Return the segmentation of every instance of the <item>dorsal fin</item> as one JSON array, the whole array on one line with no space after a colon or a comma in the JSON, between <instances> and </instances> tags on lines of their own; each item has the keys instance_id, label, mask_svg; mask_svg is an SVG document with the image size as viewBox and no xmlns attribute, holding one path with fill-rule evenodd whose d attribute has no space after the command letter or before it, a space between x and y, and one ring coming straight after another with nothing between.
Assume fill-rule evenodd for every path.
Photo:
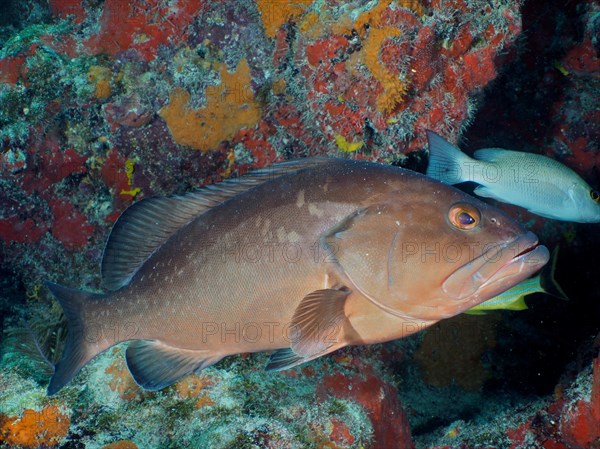
<instances>
[{"instance_id":1,"label":"dorsal fin","mask_svg":"<svg viewBox=\"0 0 600 449\"><path fill-rule=\"evenodd\" d=\"M331 159L325 158L308 158L278 164L251 172L246 175L203 187L197 190L183 195L170 197L153 197L141 200L125 210L113 226L104 251L101 268L103 285L110 290L116 290L128 284L133 276L148 258L179 229L201 214L235 196L276 178L295 173L308 168L322 165Z\"/></svg>"}]
</instances>

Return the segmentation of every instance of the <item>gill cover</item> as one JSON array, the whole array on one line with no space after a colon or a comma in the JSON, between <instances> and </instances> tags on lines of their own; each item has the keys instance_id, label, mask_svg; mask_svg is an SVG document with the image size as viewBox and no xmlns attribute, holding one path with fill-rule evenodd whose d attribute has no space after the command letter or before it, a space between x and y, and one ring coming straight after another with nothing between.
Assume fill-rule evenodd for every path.
<instances>
[{"instance_id":1,"label":"gill cover","mask_svg":"<svg viewBox=\"0 0 600 449\"><path fill-rule=\"evenodd\" d=\"M402 298L396 293L400 291L396 282L395 275L399 271L398 263L402 263L401 256L402 235L403 231L402 223L395 218L397 214L393 212L393 207L387 203L382 203L357 210L321 237L321 244L353 284L351 288L359 291L375 304L387 312L400 317L409 317L400 308Z\"/></svg>"}]
</instances>

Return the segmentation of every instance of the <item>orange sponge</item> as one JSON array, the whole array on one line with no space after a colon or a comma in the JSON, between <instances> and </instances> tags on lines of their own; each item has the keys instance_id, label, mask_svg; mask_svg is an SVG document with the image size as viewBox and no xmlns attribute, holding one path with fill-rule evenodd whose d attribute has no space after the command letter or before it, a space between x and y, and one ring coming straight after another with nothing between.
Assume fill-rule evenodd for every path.
<instances>
[{"instance_id":1,"label":"orange sponge","mask_svg":"<svg viewBox=\"0 0 600 449\"><path fill-rule=\"evenodd\" d=\"M241 128L254 127L258 122L261 115L260 105L255 99L250 87L250 70L246 60L242 59L238 64L236 72L229 74L224 63L221 67L221 84L216 86L210 86L206 88L206 106L197 110L189 108L190 93L181 88L177 88L171 93L170 103L159 111L159 115L165 120L173 138L176 143L204 151L216 149L221 141L231 139Z\"/></svg>"}]
</instances>

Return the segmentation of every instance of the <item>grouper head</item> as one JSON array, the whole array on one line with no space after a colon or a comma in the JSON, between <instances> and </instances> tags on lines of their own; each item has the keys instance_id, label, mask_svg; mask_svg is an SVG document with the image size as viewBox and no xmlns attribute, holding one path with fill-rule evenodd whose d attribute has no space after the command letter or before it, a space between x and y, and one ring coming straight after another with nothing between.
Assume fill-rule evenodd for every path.
<instances>
[{"instance_id":1,"label":"grouper head","mask_svg":"<svg viewBox=\"0 0 600 449\"><path fill-rule=\"evenodd\" d=\"M335 254L340 266L355 288L379 307L398 317L423 320L438 320L456 315L507 290L530 276L547 263L549 256L547 248L538 244L538 238L503 212L460 191L425 178L420 178L421 186L409 192L400 191L384 195L362 209L327 238L325 242Z\"/></svg>"}]
</instances>

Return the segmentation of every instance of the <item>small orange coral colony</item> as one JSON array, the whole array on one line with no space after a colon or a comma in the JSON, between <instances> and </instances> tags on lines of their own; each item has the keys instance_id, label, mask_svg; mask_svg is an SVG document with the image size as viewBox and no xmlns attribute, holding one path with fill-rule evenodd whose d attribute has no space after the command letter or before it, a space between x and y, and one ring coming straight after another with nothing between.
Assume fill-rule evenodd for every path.
<instances>
[{"instance_id":1,"label":"small orange coral colony","mask_svg":"<svg viewBox=\"0 0 600 449\"><path fill-rule=\"evenodd\" d=\"M365 33L366 25L370 26L364 41L364 50L348 62L352 64L360 61L367 66L373 75L382 85L384 92L379 95L376 102L377 110L385 114L390 114L402 102L407 90L408 83L399 78L398 74L390 71L380 59L380 53L384 47L385 41L391 38L398 37L402 34L399 29L392 26L384 26L381 19L383 12L391 5L391 0L383 0L372 9L360 15L354 23L353 28L360 33ZM400 1L398 6L410 9L418 15L423 15L423 9L417 0Z\"/></svg>"},{"instance_id":2,"label":"small orange coral colony","mask_svg":"<svg viewBox=\"0 0 600 449\"><path fill-rule=\"evenodd\" d=\"M292 18L296 18L305 13L308 8L312 3L312 0L277 1L269 0L257 0L257 6L261 14L263 23L267 36L274 38L279 28L286 22Z\"/></svg>"},{"instance_id":3,"label":"small orange coral colony","mask_svg":"<svg viewBox=\"0 0 600 449\"><path fill-rule=\"evenodd\" d=\"M392 27L370 28L369 36L365 43L365 62L371 71L372 75L382 84L384 91L377 99L376 105L378 110L384 113L391 113L402 100L407 88L405 83L399 79L397 74L389 72L383 63L379 61L380 50L383 46L384 41L389 38L400 36L400 30Z\"/></svg>"},{"instance_id":4,"label":"small orange coral colony","mask_svg":"<svg viewBox=\"0 0 600 449\"><path fill-rule=\"evenodd\" d=\"M94 66L96 65L90 67L87 75L88 79L91 84L95 85L95 94L96 98L101 99L105 99L109 97L112 93L110 85L110 80L112 77L112 73L110 69L106 67L98 66Z\"/></svg>"},{"instance_id":5,"label":"small orange coral colony","mask_svg":"<svg viewBox=\"0 0 600 449\"><path fill-rule=\"evenodd\" d=\"M180 380L175 386L179 399L187 399L196 398L195 404L195 408L199 409L205 406L215 405L214 401L207 395L207 389L211 384L211 379L195 374L193 374Z\"/></svg>"},{"instance_id":6,"label":"small orange coral colony","mask_svg":"<svg viewBox=\"0 0 600 449\"><path fill-rule=\"evenodd\" d=\"M112 364L105 369L105 374L110 375L109 386L111 390L117 392L121 398L126 401L133 400L140 392L140 387L135 382L129 371L123 358L121 357L117 357ZM120 350L117 349L113 350L113 355L118 354Z\"/></svg>"},{"instance_id":7,"label":"small orange coral colony","mask_svg":"<svg viewBox=\"0 0 600 449\"><path fill-rule=\"evenodd\" d=\"M159 115L165 120L173 138L176 143L204 151L216 149L222 140L231 139L240 129L255 126L259 121L261 114L260 105L256 102L250 87L250 70L246 60L242 59L238 64L236 72L232 74L228 73L225 63L221 65L221 84L216 86L207 86L206 91L206 106L197 110L189 108L190 93L181 88L176 88L171 94L169 103L159 111Z\"/></svg>"},{"instance_id":8,"label":"small orange coral colony","mask_svg":"<svg viewBox=\"0 0 600 449\"><path fill-rule=\"evenodd\" d=\"M25 410L22 417L9 417L0 413L0 442L12 447L17 446L24 448L37 448L42 446L51 447L57 446L61 439L67 435L70 423L69 417L62 414L57 406L53 405L49 405L40 411L36 411L29 409Z\"/></svg>"}]
</instances>

